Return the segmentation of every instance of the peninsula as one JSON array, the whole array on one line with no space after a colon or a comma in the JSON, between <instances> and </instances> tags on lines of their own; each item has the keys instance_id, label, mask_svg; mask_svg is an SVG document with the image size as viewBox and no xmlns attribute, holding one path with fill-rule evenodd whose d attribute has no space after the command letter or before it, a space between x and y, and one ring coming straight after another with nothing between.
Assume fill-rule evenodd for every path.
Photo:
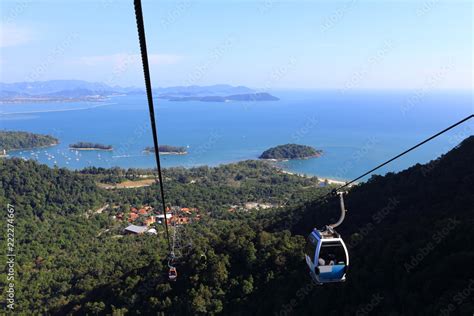
<instances>
[{"instance_id":1,"label":"peninsula","mask_svg":"<svg viewBox=\"0 0 474 316\"><path fill-rule=\"evenodd\" d=\"M178 102L194 101L205 102L222 102L241 101L250 102L273 101L278 101L278 98L268 93L247 93L243 94L238 94L226 96L211 95L201 96L178 96L160 95L157 97L171 101Z\"/></svg>"},{"instance_id":2,"label":"peninsula","mask_svg":"<svg viewBox=\"0 0 474 316\"><path fill-rule=\"evenodd\" d=\"M21 131L0 131L0 152L6 155L6 152L12 150L22 150L53 146L58 144L59 140L49 135L44 135Z\"/></svg>"}]
</instances>

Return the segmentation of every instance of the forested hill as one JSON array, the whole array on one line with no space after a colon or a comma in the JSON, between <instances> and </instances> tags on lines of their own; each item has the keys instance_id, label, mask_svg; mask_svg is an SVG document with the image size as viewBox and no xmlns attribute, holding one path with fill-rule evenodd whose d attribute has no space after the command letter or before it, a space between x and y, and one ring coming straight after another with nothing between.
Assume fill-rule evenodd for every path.
<instances>
[{"instance_id":1,"label":"forested hill","mask_svg":"<svg viewBox=\"0 0 474 316\"><path fill-rule=\"evenodd\" d=\"M271 203L279 204L283 195L288 206L256 211L203 213L202 220L186 227L186 240L191 245L187 254L177 265L179 276L176 283L167 282L167 255L163 229L157 226L159 236L123 235L123 225L112 218L113 213L145 204L159 206L155 186L130 190L101 190L95 184L101 175L49 168L31 161L0 159L0 204L13 204L15 211L16 255L16 294L18 314L65 315L205 315L209 314L248 315L472 315L474 291L472 267L474 262L474 137L470 137L446 155L425 165L416 165L400 173L374 177L366 183L353 188L346 198L347 216L339 231L348 244L351 259L347 283L318 286L312 285L303 255L304 238L314 226L320 227L339 216L337 199L330 199L327 204L309 203L297 208L296 204L305 199L298 192L313 192L312 200L328 189L318 188L311 180L283 174L276 174L262 162L227 165L217 168L198 168L189 174L197 183L181 177L182 170L167 170L166 193L191 205L199 199L198 207L204 211L223 206L233 195L236 200L268 196ZM0 284L4 292L6 275L2 270ZM108 204L120 204L100 212L95 211Z\"/></svg>"},{"instance_id":2,"label":"forested hill","mask_svg":"<svg viewBox=\"0 0 474 316\"><path fill-rule=\"evenodd\" d=\"M340 315L351 315L366 308L376 314L387 315L471 315L474 308L474 217L474 139L473 135L447 154L424 165L416 165L400 173L372 177L367 183L353 189L346 198L347 215L344 223L338 229L348 243L351 260L347 284L325 287L325 291L317 289L304 296L296 297L298 304L291 310L296 314L311 314L317 309L318 313ZM314 226L321 227L339 216L338 200L334 198L326 205L311 203L280 218L274 229L279 230L289 226L294 234L307 234ZM294 294L303 286L305 281L294 281L308 276L306 270L302 273L290 273L286 284L294 284L292 288L284 291L284 296Z\"/></svg>"},{"instance_id":3,"label":"forested hill","mask_svg":"<svg viewBox=\"0 0 474 316\"><path fill-rule=\"evenodd\" d=\"M270 148L270 149L266 150L260 155L259 159L275 159L279 160L284 159L301 159L305 158L318 157L322 154L322 150L317 150L312 147L304 145L292 144L286 144Z\"/></svg>"},{"instance_id":4,"label":"forested hill","mask_svg":"<svg viewBox=\"0 0 474 316\"><path fill-rule=\"evenodd\" d=\"M0 151L5 150L13 150L30 149L38 147L42 147L54 145L59 143L59 140L49 135L43 135L20 131L0 131Z\"/></svg>"},{"instance_id":5,"label":"forested hill","mask_svg":"<svg viewBox=\"0 0 474 316\"><path fill-rule=\"evenodd\" d=\"M74 215L104 203L105 199L103 192L99 190L94 182L91 178L79 176L69 170L56 168L52 169L45 165L41 165L31 160L25 161L15 158L0 160L0 201L7 203L13 204L19 207L16 218L20 220L29 220L30 224L39 220L50 219L62 215Z\"/></svg>"}]
</instances>

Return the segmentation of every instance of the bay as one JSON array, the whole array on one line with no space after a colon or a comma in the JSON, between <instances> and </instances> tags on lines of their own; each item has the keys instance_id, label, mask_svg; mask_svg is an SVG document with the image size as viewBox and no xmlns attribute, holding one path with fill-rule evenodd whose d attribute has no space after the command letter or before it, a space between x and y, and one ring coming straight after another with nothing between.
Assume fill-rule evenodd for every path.
<instances>
[{"instance_id":1,"label":"bay","mask_svg":"<svg viewBox=\"0 0 474 316\"><path fill-rule=\"evenodd\" d=\"M285 169L294 172L333 178L341 180L353 178L442 129L473 113L472 91L360 91L354 92L301 90L297 91L281 90L270 92L281 100L274 102L236 102L214 103L192 101L188 102L174 102L156 99L156 112L160 144L188 146L188 155L177 156L163 155L162 160L164 167L179 166L189 167L203 165L215 166L221 164L256 158L269 147L287 143L298 143L312 146L325 152L321 158L288 161L279 163ZM106 167L128 167L151 168L155 166L154 156L143 153L143 148L153 145L145 95L118 96L104 102L0 104L0 128L7 130L20 130L52 135L60 139L60 144L54 147L10 152L11 156L37 160L48 165L77 169L89 166ZM466 137L473 134L474 122L468 122L408 155L380 170L379 174L402 170L416 163L425 163L450 150ZM114 151L77 151L68 149L68 145L80 141L95 142L114 146Z\"/></svg>"}]
</instances>

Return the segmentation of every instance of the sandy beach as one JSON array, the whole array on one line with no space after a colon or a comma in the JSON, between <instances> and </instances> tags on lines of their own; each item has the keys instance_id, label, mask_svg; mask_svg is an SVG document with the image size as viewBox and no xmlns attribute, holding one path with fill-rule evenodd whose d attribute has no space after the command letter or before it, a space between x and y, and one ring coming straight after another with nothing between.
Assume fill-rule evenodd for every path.
<instances>
[{"instance_id":1,"label":"sandy beach","mask_svg":"<svg viewBox=\"0 0 474 316\"><path fill-rule=\"evenodd\" d=\"M327 178L318 176L315 176L316 177L318 178L320 182L326 182L330 184L344 185L346 182L344 181ZM285 170L281 169L280 171L283 173L287 174L294 175L302 177L309 177L307 178L315 177L313 176L303 174L295 173Z\"/></svg>"}]
</instances>

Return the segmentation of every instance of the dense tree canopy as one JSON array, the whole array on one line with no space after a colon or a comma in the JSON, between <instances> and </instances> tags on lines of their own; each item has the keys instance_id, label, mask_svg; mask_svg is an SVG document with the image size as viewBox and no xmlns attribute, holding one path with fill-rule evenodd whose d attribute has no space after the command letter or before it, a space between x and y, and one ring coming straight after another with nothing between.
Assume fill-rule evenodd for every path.
<instances>
[{"instance_id":1,"label":"dense tree canopy","mask_svg":"<svg viewBox=\"0 0 474 316\"><path fill-rule=\"evenodd\" d=\"M39 147L50 146L59 143L58 139L55 138L49 135L43 135L20 131L0 131L0 150L14 150L29 149Z\"/></svg>"},{"instance_id":2,"label":"dense tree canopy","mask_svg":"<svg viewBox=\"0 0 474 316\"><path fill-rule=\"evenodd\" d=\"M94 149L107 150L111 150L114 148L110 145L106 145L97 143L85 142L76 142L78 143L70 144L69 146L70 148L79 149Z\"/></svg>"},{"instance_id":3,"label":"dense tree canopy","mask_svg":"<svg viewBox=\"0 0 474 316\"><path fill-rule=\"evenodd\" d=\"M161 145L159 146L158 147L159 151L165 153L186 153L187 151L186 147L181 146ZM146 152L153 153L155 147L153 146L149 147L147 147L143 150Z\"/></svg>"},{"instance_id":4,"label":"dense tree canopy","mask_svg":"<svg viewBox=\"0 0 474 316\"><path fill-rule=\"evenodd\" d=\"M36 314L144 315L165 313L170 315L209 314L244 315L248 314L305 315L315 314L338 315L366 315L370 313L385 315L471 315L473 308L474 282L471 268L474 264L474 164L474 136L449 153L425 165L417 165L399 173L372 177L367 183L355 186L345 200L349 214L339 231L348 243L351 260L347 283L321 286L312 284L303 257L304 238L313 228L326 224L338 215L337 200L330 199L324 203L311 202L331 188L319 187L317 179L285 175L263 162L250 161L213 168L203 167L190 169L174 168L165 170L165 188L171 204L203 209L203 220L187 225L185 231L190 247L177 264L179 275L176 283L167 282L167 253L163 227L157 225L158 235L122 235L124 224L110 217L131 207L144 204L159 205L156 187L120 190L102 190L95 184L113 179L119 180L152 174L153 170L91 168L75 172L62 169L52 169L34 162L15 159L0 159L0 204L13 204L16 212L17 259L17 313ZM229 205L247 201L274 203L272 209L235 212L227 211ZM111 205L99 214L93 211L107 204ZM5 273L1 273L0 286L5 289Z\"/></svg>"},{"instance_id":5,"label":"dense tree canopy","mask_svg":"<svg viewBox=\"0 0 474 316\"><path fill-rule=\"evenodd\" d=\"M321 150L317 150L312 147L304 145L292 144L286 144L284 145L280 145L269 149L263 152L259 158L264 159L297 159L315 157L320 156L322 152Z\"/></svg>"}]
</instances>

